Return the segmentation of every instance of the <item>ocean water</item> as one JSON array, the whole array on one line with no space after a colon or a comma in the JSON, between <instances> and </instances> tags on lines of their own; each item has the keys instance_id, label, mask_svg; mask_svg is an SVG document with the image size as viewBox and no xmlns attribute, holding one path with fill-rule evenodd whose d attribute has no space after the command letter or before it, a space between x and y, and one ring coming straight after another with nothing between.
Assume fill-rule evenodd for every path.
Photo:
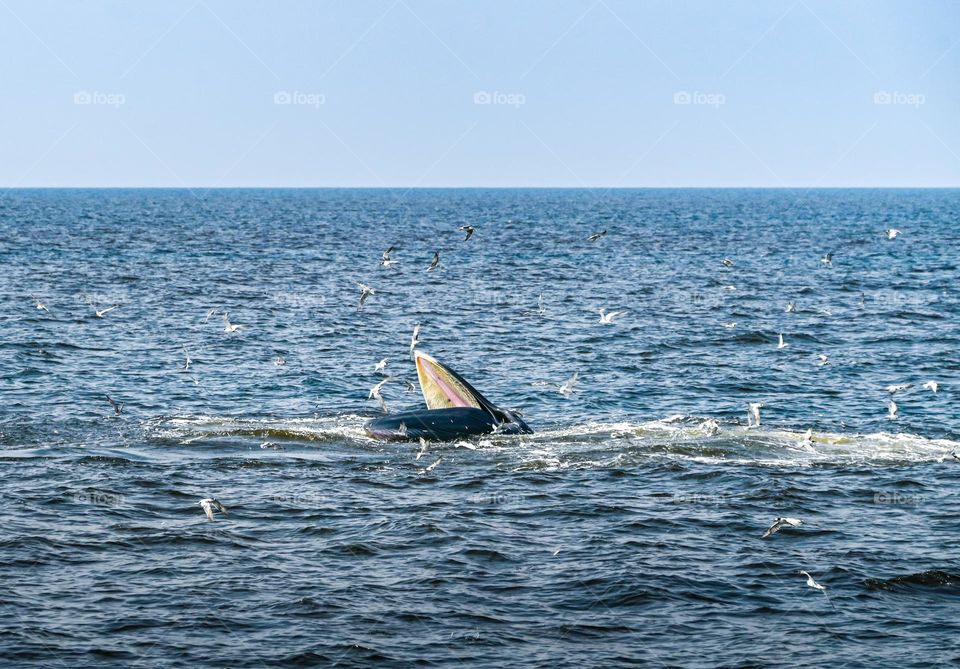
<instances>
[{"instance_id":1,"label":"ocean water","mask_svg":"<svg viewBox=\"0 0 960 669\"><path fill-rule=\"evenodd\" d=\"M744 666L929 667L960 660L960 507L958 503L960 431L960 190L8 190L0 194L0 660L3 667L584 666ZM496 404L521 410L535 434L427 446L375 442L361 428L381 410L368 396L378 359L389 359L383 397L391 411L423 405L403 382L415 380L408 340L419 321L422 349L453 367ZM803 525L760 539L777 516L799 517ZM197 501L216 496L229 510L208 522ZM886 385L914 383L895 395L899 417L888 418ZM749 402L763 402L761 427L746 428ZM600 307L628 312L610 325L597 323ZM377 290L359 312L357 281ZM567 398L557 388L576 371L580 382ZM380 254L393 243L396 267L379 267ZM469 223L478 230L467 243L456 227ZM223 313L242 330L225 333ZM425 271L438 250L442 269ZM807 587L804 570L827 590ZM124 405L117 416L105 395Z\"/></svg>"}]
</instances>

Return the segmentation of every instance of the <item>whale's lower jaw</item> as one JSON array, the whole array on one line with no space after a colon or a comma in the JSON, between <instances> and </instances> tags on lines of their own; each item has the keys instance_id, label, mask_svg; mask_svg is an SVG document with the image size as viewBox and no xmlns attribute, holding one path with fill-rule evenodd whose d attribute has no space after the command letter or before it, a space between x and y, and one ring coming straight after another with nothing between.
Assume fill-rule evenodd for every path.
<instances>
[{"instance_id":1,"label":"whale's lower jaw","mask_svg":"<svg viewBox=\"0 0 960 669\"><path fill-rule=\"evenodd\" d=\"M508 422L497 422L488 411L472 407L455 407L444 409L432 409L411 411L393 414L369 421L364 427L368 435L379 440L404 441L424 439L431 441L450 441L477 436L493 434L517 434L533 432L522 420L511 415Z\"/></svg>"}]
</instances>

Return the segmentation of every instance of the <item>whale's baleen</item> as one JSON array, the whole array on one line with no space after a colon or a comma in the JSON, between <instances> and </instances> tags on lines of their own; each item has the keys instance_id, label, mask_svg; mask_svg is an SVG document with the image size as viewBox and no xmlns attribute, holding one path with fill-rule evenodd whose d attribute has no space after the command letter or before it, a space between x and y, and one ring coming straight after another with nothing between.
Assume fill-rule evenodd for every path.
<instances>
[{"instance_id":1,"label":"whale's baleen","mask_svg":"<svg viewBox=\"0 0 960 669\"><path fill-rule=\"evenodd\" d=\"M434 441L446 441L486 434L511 434L532 433L530 429L517 413L496 407L456 372L423 352L415 351L415 359L420 385L427 409L392 414L368 422L364 428L371 437L384 440L418 440L422 438Z\"/></svg>"}]
</instances>

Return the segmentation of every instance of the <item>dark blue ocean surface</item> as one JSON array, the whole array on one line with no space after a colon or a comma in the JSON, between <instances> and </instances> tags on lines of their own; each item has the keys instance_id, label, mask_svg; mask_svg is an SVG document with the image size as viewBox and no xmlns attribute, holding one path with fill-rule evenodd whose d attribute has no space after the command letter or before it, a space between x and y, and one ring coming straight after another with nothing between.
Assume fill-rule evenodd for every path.
<instances>
[{"instance_id":1,"label":"dark blue ocean surface","mask_svg":"<svg viewBox=\"0 0 960 669\"><path fill-rule=\"evenodd\" d=\"M960 661L960 461L950 455L960 444L960 190L50 190L0 193L0 664L5 667L513 666L517 667L684 666L925 667ZM454 368L496 404L521 410L536 434L427 445L377 442L364 435L363 422L382 413L368 390L382 378L373 365L388 357L383 398L391 411L422 407L408 342L419 321L422 349ZM800 518L803 525L760 539L778 515ZM229 510L208 522L197 501L216 496ZM761 427L747 429L747 404L763 402ZM600 307L628 312L607 326L597 322ZM894 394L898 417L889 418L890 384L914 384ZM377 291L358 312L359 281ZM580 381L568 398L557 390L575 371ZM380 254L392 244L395 267L379 266ZM477 231L468 242L456 228L469 222ZM225 333L223 312L242 329ZM426 272L436 250L442 268ZM827 590L808 587L804 570ZM124 404L117 416L105 396Z\"/></svg>"}]
</instances>

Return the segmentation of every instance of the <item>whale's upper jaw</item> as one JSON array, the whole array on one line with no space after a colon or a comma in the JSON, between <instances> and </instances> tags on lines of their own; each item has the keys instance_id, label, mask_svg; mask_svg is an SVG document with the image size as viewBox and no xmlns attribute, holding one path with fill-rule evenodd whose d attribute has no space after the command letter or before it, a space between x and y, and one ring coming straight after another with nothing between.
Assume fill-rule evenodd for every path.
<instances>
[{"instance_id":1,"label":"whale's upper jaw","mask_svg":"<svg viewBox=\"0 0 960 669\"><path fill-rule=\"evenodd\" d=\"M415 357L418 378L427 409L441 409L459 407L470 407L484 410L494 413L496 407L485 398L462 377L451 369L425 353L416 350Z\"/></svg>"}]
</instances>

